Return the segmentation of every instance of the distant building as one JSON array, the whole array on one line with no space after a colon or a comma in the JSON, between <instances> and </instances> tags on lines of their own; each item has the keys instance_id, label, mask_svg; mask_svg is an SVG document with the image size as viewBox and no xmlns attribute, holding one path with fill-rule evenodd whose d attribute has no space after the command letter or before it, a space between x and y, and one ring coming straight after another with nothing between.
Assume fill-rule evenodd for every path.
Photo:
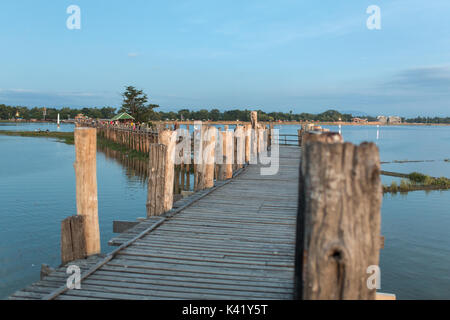
<instances>
[{"instance_id":1,"label":"distant building","mask_svg":"<svg viewBox=\"0 0 450 320\"><path fill-rule=\"evenodd\" d=\"M377 118L378 122L380 122L382 124L386 124L388 122L388 118L385 116L378 116Z\"/></svg>"},{"instance_id":2,"label":"distant building","mask_svg":"<svg viewBox=\"0 0 450 320\"><path fill-rule=\"evenodd\" d=\"M367 123L368 121L368 119L366 118L360 118L354 117L356 118L352 118L352 122L355 123Z\"/></svg>"},{"instance_id":3,"label":"distant building","mask_svg":"<svg viewBox=\"0 0 450 320\"><path fill-rule=\"evenodd\" d=\"M81 114L76 115L75 117L75 121L80 121L89 119L88 118L88 117L80 113Z\"/></svg>"},{"instance_id":4,"label":"distant building","mask_svg":"<svg viewBox=\"0 0 450 320\"><path fill-rule=\"evenodd\" d=\"M401 117L395 116L390 116L388 120L389 124L398 124L402 123L402 121Z\"/></svg>"},{"instance_id":5,"label":"distant building","mask_svg":"<svg viewBox=\"0 0 450 320\"><path fill-rule=\"evenodd\" d=\"M132 121L136 119L127 113L123 112L124 113L121 113L112 118L110 121L124 123L129 123L134 122Z\"/></svg>"}]
</instances>

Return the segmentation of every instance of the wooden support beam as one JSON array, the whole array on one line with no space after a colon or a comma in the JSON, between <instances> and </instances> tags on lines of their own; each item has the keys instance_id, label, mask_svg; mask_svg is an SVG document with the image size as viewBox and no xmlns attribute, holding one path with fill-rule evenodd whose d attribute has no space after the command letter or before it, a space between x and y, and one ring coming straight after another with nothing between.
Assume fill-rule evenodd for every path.
<instances>
[{"instance_id":1,"label":"wooden support beam","mask_svg":"<svg viewBox=\"0 0 450 320\"><path fill-rule=\"evenodd\" d=\"M197 191L199 190L199 180L202 178L200 177L202 174L201 170L201 166L200 164L202 160L202 147L203 149L202 141L202 137L204 129L204 127L201 122L197 122L195 126L194 127L193 139L194 143L194 160L193 164L194 168L194 190Z\"/></svg>"},{"instance_id":2,"label":"wooden support beam","mask_svg":"<svg viewBox=\"0 0 450 320\"><path fill-rule=\"evenodd\" d=\"M251 125L246 125L245 128L245 162L248 163L250 162L251 152L251 135L252 129Z\"/></svg>"},{"instance_id":3,"label":"wooden support beam","mask_svg":"<svg viewBox=\"0 0 450 320\"><path fill-rule=\"evenodd\" d=\"M367 268L372 265L378 265L380 245L380 213L382 198L380 174L380 160L377 146L372 143L364 143L358 146L348 143L332 142L339 139L335 135L325 134L304 144L300 171L296 253L295 292L297 298L306 299L375 299L376 291L367 287L368 276Z\"/></svg>"},{"instance_id":4,"label":"wooden support beam","mask_svg":"<svg viewBox=\"0 0 450 320\"><path fill-rule=\"evenodd\" d=\"M215 154L216 132L217 131L215 127L203 127L202 134L202 163L198 167L199 173L198 190L201 190L213 187L214 185L214 172Z\"/></svg>"},{"instance_id":5,"label":"wooden support beam","mask_svg":"<svg viewBox=\"0 0 450 320\"><path fill-rule=\"evenodd\" d=\"M234 134L236 138L236 147L235 145L236 151L236 158L235 162L236 164L236 168L238 169L242 168L244 163L245 163L245 131L243 126L237 126L235 130Z\"/></svg>"},{"instance_id":6,"label":"wooden support beam","mask_svg":"<svg viewBox=\"0 0 450 320\"><path fill-rule=\"evenodd\" d=\"M222 135L223 160L223 164L220 165L219 170L219 179L222 180L227 180L232 178L233 174L233 170L232 166L233 162L233 156L232 143L233 135L232 131L227 130L219 133Z\"/></svg>"},{"instance_id":7,"label":"wooden support beam","mask_svg":"<svg viewBox=\"0 0 450 320\"><path fill-rule=\"evenodd\" d=\"M302 144L302 139L303 131L304 130L300 129L298 131L297 129L298 137L298 145L301 146Z\"/></svg>"},{"instance_id":8,"label":"wooden support beam","mask_svg":"<svg viewBox=\"0 0 450 320\"><path fill-rule=\"evenodd\" d=\"M86 128L82 127L74 129L76 159L74 164L76 180L76 194L77 214L84 216L84 230L86 246L86 253L88 256L100 253L100 235L98 217L98 206L97 183L96 163L97 141L96 128Z\"/></svg>"},{"instance_id":9,"label":"wooden support beam","mask_svg":"<svg viewBox=\"0 0 450 320\"><path fill-rule=\"evenodd\" d=\"M223 149L223 140L222 142L223 137L221 129L219 126L216 139L215 150L215 179L218 180L223 180L220 176L220 168L223 163L224 156Z\"/></svg>"},{"instance_id":10,"label":"wooden support beam","mask_svg":"<svg viewBox=\"0 0 450 320\"><path fill-rule=\"evenodd\" d=\"M84 224L84 216L80 215L76 215L67 218L62 221L61 226L61 260L63 265L70 262L80 259L84 259L86 256L86 246Z\"/></svg>"},{"instance_id":11,"label":"wooden support beam","mask_svg":"<svg viewBox=\"0 0 450 320\"><path fill-rule=\"evenodd\" d=\"M176 140L177 134L175 131L167 130L163 130L159 135L159 143L166 146L165 171L165 186L163 202L164 204L163 206L165 211L172 209L173 203L174 176L174 166L175 156Z\"/></svg>"},{"instance_id":12,"label":"wooden support beam","mask_svg":"<svg viewBox=\"0 0 450 320\"><path fill-rule=\"evenodd\" d=\"M165 212L164 204L165 196L166 184L168 181L166 178L167 146L162 144L150 144L149 161L149 168L148 189L147 202L146 206L147 210L147 217L158 215L160 215Z\"/></svg>"},{"instance_id":13,"label":"wooden support beam","mask_svg":"<svg viewBox=\"0 0 450 320\"><path fill-rule=\"evenodd\" d=\"M251 114L251 126L253 130L256 130L258 127L258 120L257 111L252 111Z\"/></svg>"}]
</instances>

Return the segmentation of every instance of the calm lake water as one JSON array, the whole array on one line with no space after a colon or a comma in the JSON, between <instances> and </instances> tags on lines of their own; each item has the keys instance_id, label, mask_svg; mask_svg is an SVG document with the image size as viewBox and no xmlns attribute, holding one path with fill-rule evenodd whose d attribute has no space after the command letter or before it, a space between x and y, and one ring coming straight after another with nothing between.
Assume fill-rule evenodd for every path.
<instances>
[{"instance_id":1,"label":"calm lake water","mask_svg":"<svg viewBox=\"0 0 450 320\"><path fill-rule=\"evenodd\" d=\"M5 298L15 291L39 279L40 266L43 262L55 267L59 265L60 224L63 219L76 213L75 202L74 147L49 139L0 136L0 223L0 298ZM382 210L382 233L385 237L385 247L380 254L381 282L381 292L395 293L398 299L450 299L450 191L419 191L403 195L384 195ZM450 158L450 127L392 126L379 128L368 126L342 126L342 133L345 140L351 142L374 141L379 147L382 162L391 162L398 160L427 160L433 162L388 163L381 165L384 170L408 173L417 171L436 176L450 176L450 162L443 161ZM97 158L100 228L103 252L111 251L106 242L114 236L112 229L112 220L134 220L145 215L146 185L136 171L107 153L99 151ZM56 131L56 125L34 124L8 125L0 122L0 130L47 130ZM276 126L281 133L296 134L298 126ZM72 131L74 126L62 124L60 130ZM383 177L383 183L389 183L393 178ZM339 131L338 127L328 127L334 131Z\"/></svg>"}]
</instances>

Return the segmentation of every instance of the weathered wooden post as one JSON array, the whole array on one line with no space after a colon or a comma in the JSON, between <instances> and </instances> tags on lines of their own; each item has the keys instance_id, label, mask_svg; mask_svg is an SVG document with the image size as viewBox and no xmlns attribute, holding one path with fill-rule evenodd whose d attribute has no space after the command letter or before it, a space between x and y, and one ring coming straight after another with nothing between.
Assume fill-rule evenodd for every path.
<instances>
[{"instance_id":1,"label":"weathered wooden post","mask_svg":"<svg viewBox=\"0 0 450 320\"><path fill-rule=\"evenodd\" d=\"M246 125L245 128L245 162L248 163L250 162L251 152L251 143L252 133L252 129L251 125Z\"/></svg>"},{"instance_id":2,"label":"weathered wooden post","mask_svg":"<svg viewBox=\"0 0 450 320\"><path fill-rule=\"evenodd\" d=\"M258 122L257 111L252 111L251 114L251 123L252 129L254 129L255 130L258 126Z\"/></svg>"},{"instance_id":3,"label":"weathered wooden post","mask_svg":"<svg viewBox=\"0 0 450 320\"><path fill-rule=\"evenodd\" d=\"M160 215L165 212L164 204L165 192L166 188L165 186L167 181L166 177L167 147L162 144L150 144L149 157L149 167L148 190L147 202L146 206L147 210L147 217L158 215Z\"/></svg>"},{"instance_id":4,"label":"weathered wooden post","mask_svg":"<svg viewBox=\"0 0 450 320\"><path fill-rule=\"evenodd\" d=\"M84 230L84 216L80 215L76 215L67 218L62 221L61 226L61 257L62 265L72 261L80 259L84 259L86 256L86 244Z\"/></svg>"},{"instance_id":5,"label":"weathered wooden post","mask_svg":"<svg viewBox=\"0 0 450 320\"><path fill-rule=\"evenodd\" d=\"M202 136L202 152L201 163L202 164L198 165L199 173L198 190L210 188L214 186L214 172L215 154L216 132L216 128L208 126L207 128L204 128Z\"/></svg>"},{"instance_id":6,"label":"weathered wooden post","mask_svg":"<svg viewBox=\"0 0 450 320\"><path fill-rule=\"evenodd\" d=\"M84 231L86 246L86 253L88 256L100 253L100 235L98 217L97 175L96 170L97 137L95 128L86 128L75 128L74 132L75 142L75 147L76 159L74 164L76 180L76 194L77 214L83 216Z\"/></svg>"},{"instance_id":7,"label":"weathered wooden post","mask_svg":"<svg viewBox=\"0 0 450 320\"><path fill-rule=\"evenodd\" d=\"M219 178L220 180L224 180L231 179L233 175L233 167L232 169L233 161L233 153L232 146L231 142L233 138L233 134L231 131L225 130L225 131L219 133L222 134L223 161L224 162L220 165L219 170Z\"/></svg>"},{"instance_id":8,"label":"weathered wooden post","mask_svg":"<svg viewBox=\"0 0 450 320\"><path fill-rule=\"evenodd\" d=\"M224 158L223 149L223 136L221 130L223 129L219 127L218 130L216 138L215 151L215 176L216 180L222 180L220 176L220 167L223 162L223 156Z\"/></svg>"},{"instance_id":9,"label":"weathered wooden post","mask_svg":"<svg viewBox=\"0 0 450 320\"><path fill-rule=\"evenodd\" d=\"M245 162L245 141L246 137L245 136L244 127L242 126L238 126L235 131L236 141L236 159L237 169L242 168Z\"/></svg>"},{"instance_id":10,"label":"weathered wooden post","mask_svg":"<svg viewBox=\"0 0 450 320\"><path fill-rule=\"evenodd\" d=\"M268 130L268 140L267 144L268 144L267 146L269 149L272 145L273 141L272 142L273 138L273 122L270 122L270 124Z\"/></svg>"},{"instance_id":11,"label":"weathered wooden post","mask_svg":"<svg viewBox=\"0 0 450 320\"><path fill-rule=\"evenodd\" d=\"M257 112L252 110L251 115L251 138L250 142L251 144L251 148L250 161L257 161L258 149L258 129Z\"/></svg>"},{"instance_id":12,"label":"weathered wooden post","mask_svg":"<svg viewBox=\"0 0 450 320\"><path fill-rule=\"evenodd\" d=\"M302 129L298 129L300 130L297 130L298 134L298 145L301 146L302 144L302 136L303 132Z\"/></svg>"},{"instance_id":13,"label":"weathered wooden post","mask_svg":"<svg viewBox=\"0 0 450 320\"><path fill-rule=\"evenodd\" d=\"M163 206L164 212L168 211L172 209L173 203L174 177L174 168L175 152L177 132L168 130L164 130L158 134L159 143L165 145L166 147L165 172L164 194L163 201Z\"/></svg>"},{"instance_id":14,"label":"weathered wooden post","mask_svg":"<svg viewBox=\"0 0 450 320\"><path fill-rule=\"evenodd\" d=\"M187 174L186 179L186 190L190 191L190 162L189 160L187 164L186 162L186 170ZM186 129L190 140L190 129L189 125L186 125ZM188 158L191 159L191 155L189 151L189 153ZM188 142L191 143L191 141Z\"/></svg>"},{"instance_id":15,"label":"weathered wooden post","mask_svg":"<svg viewBox=\"0 0 450 320\"><path fill-rule=\"evenodd\" d=\"M358 146L348 143L341 143L342 139L338 134L327 133L321 135L312 133L304 144L300 171L296 253L295 284L296 299L375 299L375 289L369 289L367 283L368 278L367 267L379 264L380 236L380 212L382 197L380 174L380 163L378 149L374 143L364 143Z\"/></svg>"},{"instance_id":16,"label":"weathered wooden post","mask_svg":"<svg viewBox=\"0 0 450 320\"><path fill-rule=\"evenodd\" d=\"M201 122L197 122L194 126L193 138L194 144L194 161L193 165L194 173L194 190L197 191L199 190L199 180L201 179L202 171L201 173L202 150L203 146L202 142L202 138L204 129L204 127Z\"/></svg>"}]
</instances>

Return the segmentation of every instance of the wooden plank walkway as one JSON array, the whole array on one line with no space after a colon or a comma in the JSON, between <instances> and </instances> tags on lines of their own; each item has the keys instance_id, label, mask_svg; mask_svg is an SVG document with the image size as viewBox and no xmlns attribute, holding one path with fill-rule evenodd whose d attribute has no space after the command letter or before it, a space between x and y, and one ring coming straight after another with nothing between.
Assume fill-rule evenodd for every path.
<instances>
[{"instance_id":1,"label":"wooden plank walkway","mask_svg":"<svg viewBox=\"0 0 450 320\"><path fill-rule=\"evenodd\" d=\"M81 281L81 290L63 290L67 277L66 268L60 268L42 280L12 295L10 299L204 299L293 299L295 231L298 193L298 175L301 150L297 147L280 146L280 168L277 175L261 177L259 165L249 165L236 177L226 182L217 183L214 188L200 192L177 203L174 209L162 216L148 219L110 241L111 245L122 246L107 256L95 256L85 260L72 263L80 266L86 278Z\"/></svg>"}]
</instances>

